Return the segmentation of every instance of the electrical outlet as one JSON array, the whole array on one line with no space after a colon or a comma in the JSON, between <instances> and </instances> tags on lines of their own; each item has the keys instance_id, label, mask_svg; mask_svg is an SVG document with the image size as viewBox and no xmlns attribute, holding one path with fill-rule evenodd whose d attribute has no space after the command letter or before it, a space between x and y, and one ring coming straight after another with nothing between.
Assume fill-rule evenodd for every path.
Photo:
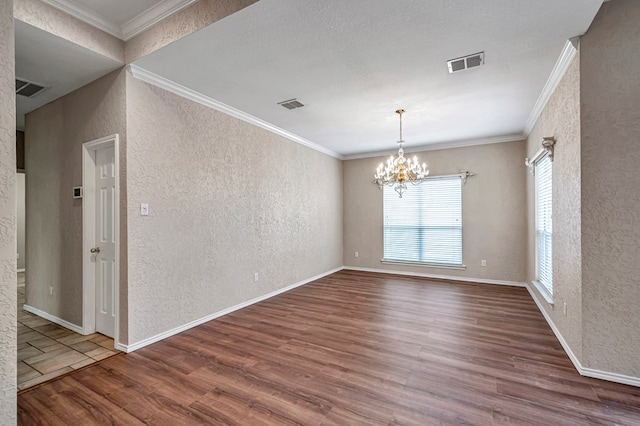
<instances>
[{"instance_id":1,"label":"electrical outlet","mask_svg":"<svg viewBox=\"0 0 640 426\"><path fill-rule=\"evenodd\" d=\"M254 282L258 282L259 278L259 274L256 272L254 275Z\"/></svg>"},{"instance_id":2,"label":"electrical outlet","mask_svg":"<svg viewBox=\"0 0 640 426\"><path fill-rule=\"evenodd\" d=\"M358 251L355 251L355 257L358 258L359 256L359 255Z\"/></svg>"},{"instance_id":3,"label":"electrical outlet","mask_svg":"<svg viewBox=\"0 0 640 426\"><path fill-rule=\"evenodd\" d=\"M51 297L53 294L53 285L50 285L49 288L49 293Z\"/></svg>"},{"instance_id":4,"label":"electrical outlet","mask_svg":"<svg viewBox=\"0 0 640 426\"><path fill-rule=\"evenodd\" d=\"M141 203L140 208L140 212L141 216L148 216L149 214L149 207L148 203Z\"/></svg>"},{"instance_id":5,"label":"electrical outlet","mask_svg":"<svg viewBox=\"0 0 640 426\"><path fill-rule=\"evenodd\" d=\"M481 260L481 265L482 267L486 267L487 265L487 261L484 259Z\"/></svg>"}]
</instances>

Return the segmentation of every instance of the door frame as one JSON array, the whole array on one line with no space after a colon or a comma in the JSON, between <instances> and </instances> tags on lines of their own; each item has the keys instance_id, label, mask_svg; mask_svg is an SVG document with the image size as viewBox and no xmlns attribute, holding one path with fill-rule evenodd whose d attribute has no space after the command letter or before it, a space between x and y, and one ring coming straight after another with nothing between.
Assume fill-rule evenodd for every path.
<instances>
[{"instance_id":1,"label":"door frame","mask_svg":"<svg viewBox=\"0 0 640 426\"><path fill-rule=\"evenodd\" d=\"M82 228L83 242L82 246L83 270L83 334L87 335L96 332L95 306L96 300L96 263L91 261L90 249L95 245L96 225L96 191L95 187L96 177L95 152L100 149L114 147L115 182L114 207L114 226L116 230L115 253L115 272L114 280L115 302L114 310L115 314L114 347L119 347L119 334L120 290L119 280L120 266L120 176L119 153L119 134L108 136L83 143L82 148L82 170L83 196L82 209L83 223Z\"/></svg>"}]
</instances>

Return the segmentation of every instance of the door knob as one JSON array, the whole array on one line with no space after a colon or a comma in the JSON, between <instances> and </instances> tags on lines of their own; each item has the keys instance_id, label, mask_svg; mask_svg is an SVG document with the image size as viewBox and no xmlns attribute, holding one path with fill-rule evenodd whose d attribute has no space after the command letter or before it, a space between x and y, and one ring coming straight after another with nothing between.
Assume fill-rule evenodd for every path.
<instances>
[{"instance_id":1,"label":"door knob","mask_svg":"<svg viewBox=\"0 0 640 426\"><path fill-rule=\"evenodd\" d=\"M90 252L93 254L99 253L100 252L100 248L99 247L95 247L95 248L90 249Z\"/></svg>"}]
</instances>

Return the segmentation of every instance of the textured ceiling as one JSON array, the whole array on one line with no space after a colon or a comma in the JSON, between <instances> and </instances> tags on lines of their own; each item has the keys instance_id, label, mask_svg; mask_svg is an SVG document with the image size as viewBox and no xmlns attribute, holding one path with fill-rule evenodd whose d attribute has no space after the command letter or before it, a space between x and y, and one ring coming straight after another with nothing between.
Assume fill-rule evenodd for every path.
<instances>
[{"instance_id":1,"label":"textured ceiling","mask_svg":"<svg viewBox=\"0 0 640 426\"><path fill-rule=\"evenodd\" d=\"M350 155L394 149L399 125L394 111L401 107L407 110L404 119L406 148L474 139L522 135L528 118L567 40L587 30L603 0L482 0L404 0L400 2L365 0L328 0L322 1L263 0L134 62L140 67L343 155ZM448 73L446 60L480 51L485 51L485 66L453 74ZM307 106L288 111L276 103L296 97Z\"/></svg>"},{"instance_id":2,"label":"textured ceiling","mask_svg":"<svg viewBox=\"0 0 640 426\"><path fill-rule=\"evenodd\" d=\"M135 65L296 136L346 157L395 149L399 129L395 109L405 108L404 125L407 150L486 140L501 140L522 137L532 111L568 39L585 33L603 0L480 0L404 0L398 3L384 0L326 0L322 1L262 0L137 61ZM120 64L17 21L16 26L16 76L52 87L33 99L18 97L18 128L23 127L22 115L116 68ZM115 0L108 2L96 0L41 0L101 18L116 30L137 17L129 30L136 31L194 0ZM485 66L449 75L445 61L484 50ZM276 103L297 97L306 107L288 111Z\"/></svg>"},{"instance_id":3,"label":"textured ceiling","mask_svg":"<svg viewBox=\"0 0 640 426\"><path fill-rule=\"evenodd\" d=\"M16 96L16 127L20 130L24 129L25 114L78 88L123 65L104 56L16 19L15 24L16 63L16 77L44 85L48 89L32 98ZM193 2L194 0L42 0L42 1L117 37L124 38L131 36Z\"/></svg>"},{"instance_id":4,"label":"textured ceiling","mask_svg":"<svg viewBox=\"0 0 640 426\"><path fill-rule=\"evenodd\" d=\"M44 85L49 88L32 98L16 95L16 127L20 130L24 130L24 115L29 112L54 100L96 79L112 70L122 66L122 64L99 54L17 20L15 20L15 27L16 77Z\"/></svg>"},{"instance_id":5,"label":"textured ceiling","mask_svg":"<svg viewBox=\"0 0 640 426\"><path fill-rule=\"evenodd\" d=\"M101 0L66 0L71 4L75 4L77 7L99 16L108 21L120 26L124 24L147 10L161 2L161 0L111 0L107 1Z\"/></svg>"}]
</instances>

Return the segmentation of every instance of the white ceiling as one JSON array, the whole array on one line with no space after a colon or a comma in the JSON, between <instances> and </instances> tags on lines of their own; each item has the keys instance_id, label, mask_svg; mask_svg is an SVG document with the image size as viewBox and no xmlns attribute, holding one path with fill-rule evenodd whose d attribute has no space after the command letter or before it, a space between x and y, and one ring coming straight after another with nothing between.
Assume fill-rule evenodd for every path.
<instances>
[{"instance_id":1,"label":"white ceiling","mask_svg":"<svg viewBox=\"0 0 640 426\"><path fill-rule=\"evenodd\" d=\"M121 66L122 64L90 50L24 23L16 19L15 24L16 77L44 85L49 88L32 98L16 95L16 127L20 130L24 130L24 114L34 110L84 85Z\"/></svg>"},{"instance_id":2,"label":"white ceiling","mask_svg":"<svg viewBox=\"0 0 640 426\"><path fill-rule=\"evenodd\" d=\"M313 1L287 0L261 0L255 4L134 62L137 66L345 156L394 149L398 134L397 108L405 108L404 133L407 148L483 138L506 138L523 134L529 116L567 40L586 32L603 0L401 0L335 0ZM485 66L449 75L446 60L485 51ZM297 110L287 110L276 103L296 97L307 106Z\"/></svg>"},{"instance_id":3,"label":"white ceiling","mask_svg":"<svg viewBox=\"0 0 640 426\"><path fill-rule=\"evenodd\" d=\"M136 61L135 65L209 98L212 105L227 105L299 140L319 145L326 151L346 157L393 150L399 133L396 109L405 108L404 131L407 150L522 137L528 120L568 38L585 33L603 0L404 0L396 2L384 0L262 0ZM16 20L16 76L51 87L33 99L17 97L18 128L23 128L23 114L62 96L122 65L95 53ZM42 0L99 28L107 27L124 39L197 0ZM484 50L485 66L449 75L445 61ZM289 111L276 103L296 97L307 106Z\"/></svg>"},{"instance_id":4,"label":"white ceiling","mask_svg":"<svg viewBox=\"0 0 640 426\"><path fill-rule=\"evenodd\" d=\"M112 0L108 1L100 0L68 0L68 3L73 4L89 13L100 17L119 26L121 26L138 15L161 2L161 0Z\"/></svg>"}]
</instances>

